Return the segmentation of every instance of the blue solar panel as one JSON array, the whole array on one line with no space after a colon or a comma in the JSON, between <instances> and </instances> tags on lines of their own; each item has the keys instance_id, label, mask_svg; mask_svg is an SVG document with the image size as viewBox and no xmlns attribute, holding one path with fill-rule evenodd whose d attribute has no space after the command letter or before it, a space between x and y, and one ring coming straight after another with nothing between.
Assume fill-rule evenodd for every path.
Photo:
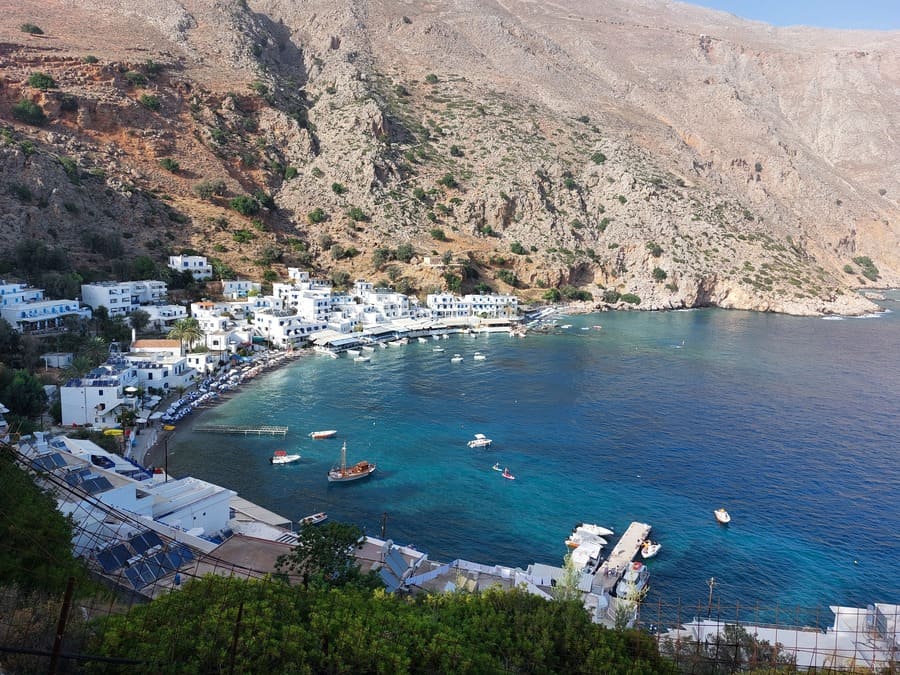
<instances>
[{"instance_id":1,"label":"blue solar panel","mask_svg":"<svg viewBox=\"0 0 900 675\"><path fill-rule=\"evenodd\" d=\"M139 573L136 568L132 567L124 570L125 575L131 583L135 589L140 589L144 587L146 583L141 577Z\"/></svg>"},{"instance_id":2,"label":"blue solar panel","mask_svg":"<svg viewBox=\"0 0 900 675\"><path fill-rule=\"evenodd\" d=\"M391 549L384 560L387 566L398 578L402 578L408 567L405 560L400 552L395 549Z\"/></svg>"},{"instance_id":3,"label":"blue solar panel","mask_svg":"<svg viewBox=\"0 0 900 675\"><path fill-rule=\"evenodd\" d=\"M379 575L385 584L387 593L393 593L400 585L400 580L386 567L379 568Z\"/></svg>"},{"instance_id":4,"label":"blue solar panel","mask_svg":"<svg viewBox=\"0 0 900 675\"><path fill-rule=\"evenodd\" d=\"M147 540L145 534L143 532L131 538L128 542L137 554L142 554L152 546Z\"/></svg>"},{"instance_id":5,"label":"blue solar panel","mask_svg":"<svg viewBox=\"0 0 900 675\"><path fill-rule=\"evenodd\" d=\"M164 554L168 562L169 567L173 570L177 569L182 565L182 560L180 556L177 552L170 551Z\"/></svg>"},{"instance_id":6,"label":"blue solar panel","mask_svg":"<svg viewBox=\"0 0 900 675\"><path fill-rule=\"evenodd\" d=\"M81 487L90 494L93 495L110 490L113 486L107 478L101 476L87 479L82 483Z\"/></svg>"},{"instance_id":7,"label":"blue solar panel","mask_svg":"<svg viewBox=\"0 0 900 675\"><path fill-rule=\"evenodd\" d=\"M160 565L167 573L173 571L177 569L178 565L173 563L169 553L162 552L153 557L153 561Z\"/></svg>"},{"instance_id":8,"label":"blue solar panel","mask_svg":"<svg viewBox=\"0 0 900 675\"><path fill-rule=\"evenodd\" d=\"M109 550L104 550L97 554L97 559L103 569L108 573L114 572L122 566L116 559Z\"/></svg>"},{"instance_id":9,"label":"blue solar panel","mask_svg":"<svg viewBox=\"0 0 900 675\"><path fill-rule=\"evenodd\" d=\"M194 558L192 551L188 547L181 545L172 548L170 552L179 556L182 564L192 561Z\"/></svg>"},{"instance_id":10,"label":"blue solar panel","mask_svg":"<svg viewBox=\"0 0 900 675\"><path fill-rule=\"evenodd\" d=\"M156 546L160 546L164 545L157 533L151 530L149 530L143 533L143 537L150 547Z\"/></svg>"},{"instance_id":11,"label":"blue solar panel","mask_svg":"<svg viewBox=\"0 0 900 675\"><path fill-rule=\"evenodd\" d=\"M167 574L167 571L154 559L145 560L144 564L147 570L152 576L152 580L158 579ZM144 570L142 570L142 577L144 574Z\"/></svg>"},{"instance_id":12,"label":"blue solar panel","mask_svg":"<svg viewBox=\"0 0 900 675\"><path fill-rule=\"evenodd\" d=\"M124 544L119 543L107 550L117 561L119 567L124 566L133 554L128 550Z\"/></svg>"},{"instance_id":13,"label":"blue solar panel","mask_svg":"<svg viewBox=\"0 0 900 675\"><path fill-rule=\"evenodd\" d=\"M142 580L144 586L154 581L155 577L152 570L148 568L144 562L136 562L130 569L135 570Z\"/></svg>"}]
</instances>

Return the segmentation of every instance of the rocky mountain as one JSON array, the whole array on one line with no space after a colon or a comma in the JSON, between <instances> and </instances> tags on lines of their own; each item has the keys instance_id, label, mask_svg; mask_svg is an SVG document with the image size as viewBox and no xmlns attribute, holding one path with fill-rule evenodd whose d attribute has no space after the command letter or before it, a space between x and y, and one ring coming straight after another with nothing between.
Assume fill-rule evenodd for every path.
<instances>
[{"instance_id":1,"label":"rocky mountain","mask_svg":"<svg viewBox=\"0 0 900 675\"><path fill-rule=\"evenodd\" d=\"M514 291L529 299L591 292L595 303L651 309L708 305L802 314L868 311L873 306L852 289L900 284L900 33L776 28L676 2L645 0L572 1L480 0L422 3L393 0L40 0L23 0L0 16L0 241L8 260L22 241L38 239L66 251L80 271L125 277L172 253L191 251L212 257L221 272L274 281L292 264L335 278L369 277L408 292L440 288Z\"/></svg>"}]
</instances>

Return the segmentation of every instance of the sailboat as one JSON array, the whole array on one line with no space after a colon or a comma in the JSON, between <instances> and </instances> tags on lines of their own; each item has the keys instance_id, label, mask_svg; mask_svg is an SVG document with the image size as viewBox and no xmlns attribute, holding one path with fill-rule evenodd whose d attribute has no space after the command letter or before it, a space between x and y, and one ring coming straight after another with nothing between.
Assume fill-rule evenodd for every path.
<instances>
[{"instance_id":1,"label":"sailboat","mask_svg":"<svg viewBox=\"0 0 900 675\"><path fill-rule=\"evenodd\" d=\"M361 461L351 466L347 466L346 455L346 442L344 442L341 450L340 465L332 468L328 473L328 482L346 482L360 479L371 475L376 469L376 464L365 461Z\"/></svg>"}]
</instances>

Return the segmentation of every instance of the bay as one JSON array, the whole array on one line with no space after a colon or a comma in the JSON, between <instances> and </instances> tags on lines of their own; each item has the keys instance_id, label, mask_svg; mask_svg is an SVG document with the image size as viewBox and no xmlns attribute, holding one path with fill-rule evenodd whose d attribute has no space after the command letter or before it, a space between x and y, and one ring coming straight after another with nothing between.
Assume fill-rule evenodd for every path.
<instances>
[{"instance_id":1,"label":"bay","mask_svg":"<svg viewBox=\"0 0 900 675\"><path fill-rule=\"evenodd\" d=\"M717 605L752 608L769 620L774 610L803 621L829 622L827 605L900 601L900 446L896 428L900 385L900 320L896 311L873 318L820 319L711 309L660 313L609 313L562 318L572 327L518 340L504 334L465 336L375 351L369 363L310 356L250 382L237 396L202 414L204 424L288 425L287 438L229 436L192 431L193 421L178 428L169 443L169 467L174 475L192 475L233 489L246 498L294 520L316 511L362 526L367 533L413 544L436 560L462 559L524 567L533 562L562 564L564 540L577 522L596 522L622 532L633 519L649 523L663 550L649 564L652 574L648 605L706 607L711 576ZM373 477L353 484L328 484L325 476L346 441L349 461L369 460L379 464ZM302 454L293 465L271 466L268 459L277 447ZM495 441L489 449L473 450L465 444L477 432ZM726 528L715 523L712 511L722 505L734 519ZM307 435L312 430L334 428L336 439L312 441ZM517 480L504 480L491 466L508 466ZM890 294L885 307L896 307L898 294Z\"/></svg>"}]
</instances>

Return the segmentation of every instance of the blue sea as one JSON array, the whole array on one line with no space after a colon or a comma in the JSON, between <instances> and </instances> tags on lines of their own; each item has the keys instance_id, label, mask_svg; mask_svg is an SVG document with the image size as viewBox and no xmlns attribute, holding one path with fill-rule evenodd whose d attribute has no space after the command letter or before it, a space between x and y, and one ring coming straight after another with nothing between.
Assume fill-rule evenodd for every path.
<instances>
[{"instance_id":1,"label":"blue sea","mask_svg":"<svg viewBox=\"0 0 900 675\"><path fill-rule=\"evenodd\" d=\"M465 560L524 567L533 562L562 564L566 537L577 522L593 522L624 532L631 520L649 523L663 550L652 560L650 605L706 607L712 577L716 605L755 608L763 616L829 623L828 604L900 603L900 295L894 293L882 304L893 311L874 317L831 320L723 310L607 313L560 318L554 331L518 339L502 334L456 337L375 351L369 363L310 355L248 383L237 396L202 414L203 424L288 425L287 438L196 433L184 422L169 441L169 468L175 476L192 475L236 490L246 498L294 520L324 510L333 519L358 524L371 534L413 544L437 561ZM325 477L346 441L350 463L364 459L379 464L372 478L349 484L329 484ZM303 454L294 465L272 466L267 460L278 447ZM476 451L465 445L478 432L494 440L491 448ZM317 429L338 429L336 439L312 441L306 434ZM733 518L729 526L717 525L712 510L724 506ZM491 466L497 461L517 478L505 481ZM449 362L455 352L465 357L461 363Z\"/></svg>"}]
</instances>

